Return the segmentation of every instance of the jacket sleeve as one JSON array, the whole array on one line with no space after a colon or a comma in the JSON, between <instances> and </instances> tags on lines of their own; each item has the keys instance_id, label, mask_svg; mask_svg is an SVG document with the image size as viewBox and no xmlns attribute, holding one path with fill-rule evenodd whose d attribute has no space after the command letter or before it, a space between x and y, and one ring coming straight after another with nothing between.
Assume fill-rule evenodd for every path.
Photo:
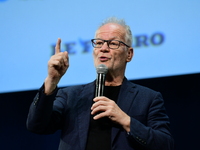
<instances>
[{"instance_id":1,"label":"jacket sleeve","mask_svg":"<svg viewBox=\"0 0 200 150\"><path fill-rule=\"evenodd\" d=\"M39 134L51 134L58 130L60 128L61 122L61 114L59 111L55 111L53 107L53 105L58 89L57 89L50 95L45 95L43 91L44 91L44 87L42 86L36 95L30 107L29 112L27 119L26 126L27 124L27 129L32 132Z\"/></svg>"},{"instance_id":2,"label":"jacket sleeve","mask_svg":"<svg viewBox=\"0 0 200 150\"><path fill-rule=\"evenodd\" d=\"M141 146L143 149L150 150L170 150L174 149L174 142L172 137L170 133L169 125L170 125L168 116L167 115L165 110L163 98L159 92L156 92L156 94L153 99L153 101L152 99L148 105L148 107L147 111L142 113L146 113L145 117L146 117L145 122L139 122L137 118L131 117L130 133L128 133L128 137L134 142Z\"/></svg>"}]
</instances>

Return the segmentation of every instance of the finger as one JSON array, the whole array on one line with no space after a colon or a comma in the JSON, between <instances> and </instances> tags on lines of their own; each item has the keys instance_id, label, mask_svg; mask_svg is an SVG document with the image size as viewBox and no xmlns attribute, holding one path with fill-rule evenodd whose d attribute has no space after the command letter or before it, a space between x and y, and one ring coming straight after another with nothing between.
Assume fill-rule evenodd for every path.
<instances>
[{"instance_id":1,"label":"finger","mask_svg":"<svg viewBox=\"0 0 200 150\"><path fill-rule=\"evenodd\" d=\"M60 48L61 40L62 39L58 38L55 49L55 54L58 54L60 52Z\"/></svg>"},{"instance_id":2,"label":"finger","mask_svg":"<svg viewBox=\"0 0 200 150\"><path fill-rule=\"evenodd\" d=\"M92 110L99 106L107 106L109 104L107 102L103 101L99 100L101 101L96 102L92 105L91 110Z\"/></svg>"},{"instance_id":3,"label":"finger","mask_svg":"<svg viewBox=\"0 0 200 150\"><path fill-rule=\"evenodd\" d=\"M101 106L103 105L99 106L93 109L91 113L93 115L97 114L97 113L106 111L107 109L107 107L105 106Z\"/></svg>"},{"instance_id":4,"label":"finger","mask_svg":"<svg viewBox=\"0 0 200 150\"><path fill-rule=\"evenodd\" d=\"M105 113L107 112L104 112L100 113L94 116L93 119L96 120L104 117L108 117L109 116Z\"/></svg>"},{"instance_id":5,"label":"finger","mask_svg":"<svg viewBox=\"0 0 200 150\"><path fill-rule=\"evenodd\" d=\"M49 62L49 66L52 67L61 68L62 66L61 61L57 60L58 59L54 59L50 61Z\"/></svg>"},{"instance_id":6,"label":"finger","mask_svg":"<svg viewBox=\"0 0 200 150\"><path fill-rule=\"evenodd\" d=\"M68 52L66 50L64 53L64 60L65 66L69 66L69 61Z\"/></svg>"},{"instance_id":7,"label":"finger","mask_svg":"<svg viewBox=\"0 0 200 150\"><path fill-rule=\"evenodd\" d=\"M99 96L101 97L96 97L92 100L95 102L103 100L101 101L107 101L109 99L104 96Z\"/></svg>"},{"instance_id":8,"label":"finger","mask_svg":"<svg viewBox=\"0 0 200 150\"><path fill-rule=\"evenodd\" d=\"M67 52L65 52L63 53L61 52L57 54L52 56L49 62L49 65L52 66L56 66L58 68L62 68L60 67L66 68L70 67L69 66Z\"/></svg>"}]
</instances>

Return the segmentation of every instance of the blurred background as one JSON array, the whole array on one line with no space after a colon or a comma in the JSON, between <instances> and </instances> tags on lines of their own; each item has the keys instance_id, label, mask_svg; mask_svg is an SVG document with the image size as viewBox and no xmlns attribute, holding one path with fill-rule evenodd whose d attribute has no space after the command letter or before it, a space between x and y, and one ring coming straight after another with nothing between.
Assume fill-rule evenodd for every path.
<instances>
[{"instance_id":1,"label":"blurred background","mask_svg":"<svg viewBox=\"0 0 200 150\"><path fill-rule=\"evenodd\" d=\"M166 1L158 0L147 1L125 0L121 1L117 0L102 1L92 0L86 0L82 1L78 0L69 1L61 0L0 0L0 64L1 68L0 75L0 149L5 150L9 150L13 149L20 150L54 150L58 147L60 131L52 135L36 135L26 130L26 119L29 107L37 90L42 84L47 74L47 63L52 54L54 54L54 47L58 38L62 39L61 47L62 51L68 51L70 59L70 67L65 75L59 84L60 87L83 84L93 81L96 77L96 72L93 64L91 40L94 36L94 33L102 21L109 17L114 16L125 20L132 30L133 38L134 56L132 61L127 65L126 77L133 82L146 86L162 93L164 98L168 115L170 116L172 133L175 140L176 150L193 149L198 149L199 136L200 132L199 128L200 124L199 118L200 112L199 105L200 107L200 36L200 1L196 0L191 1L187 0L170 0Z\"/></svg>"}]
</instances>

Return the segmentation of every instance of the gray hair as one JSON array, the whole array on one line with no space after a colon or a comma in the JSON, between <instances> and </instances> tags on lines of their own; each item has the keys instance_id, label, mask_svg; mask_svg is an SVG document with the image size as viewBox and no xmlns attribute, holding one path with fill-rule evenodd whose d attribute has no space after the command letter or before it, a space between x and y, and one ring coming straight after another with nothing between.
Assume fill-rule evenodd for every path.
<instances>
[{"instance_id":1,"label":"gray hair","mask_svg":"<svg viewBox=\"0 0 200 150\"><path fill-rule=\"evenodd\" d=\"M114 23L122 26L123 28L124 26L125 32L125 39L127 44L132 47L132 33L130 28L126 23L124 19L119 19L115 17L112 17L108 18L101 23L101 24L98 28L95 34L96 37L96 34L99 28L106 24L110 23Z\"/></svg>"}]
</instances>

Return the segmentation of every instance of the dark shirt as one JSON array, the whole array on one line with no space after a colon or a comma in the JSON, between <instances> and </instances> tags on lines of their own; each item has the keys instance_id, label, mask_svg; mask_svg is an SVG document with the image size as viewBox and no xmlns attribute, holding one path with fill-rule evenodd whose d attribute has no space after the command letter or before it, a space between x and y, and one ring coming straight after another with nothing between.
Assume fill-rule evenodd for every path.
<instances>
[{"instance_id":1,"label":"dark shirt","mask_svg":"<svg viewBox=\"0 0 200 150\"><path fill-rule=\"evenodd\" d=\"M91 114L90 120L90 124L88 136L86 147L86 150L111 150L111 129L114 124L110 119L106 117L96 120L94 120L92 115ZM104 92L104 96L109 98L110 99L115 101L116 103L117 101L120 89L121 86L105 86Z\"/></svg>"}]
</instances>

